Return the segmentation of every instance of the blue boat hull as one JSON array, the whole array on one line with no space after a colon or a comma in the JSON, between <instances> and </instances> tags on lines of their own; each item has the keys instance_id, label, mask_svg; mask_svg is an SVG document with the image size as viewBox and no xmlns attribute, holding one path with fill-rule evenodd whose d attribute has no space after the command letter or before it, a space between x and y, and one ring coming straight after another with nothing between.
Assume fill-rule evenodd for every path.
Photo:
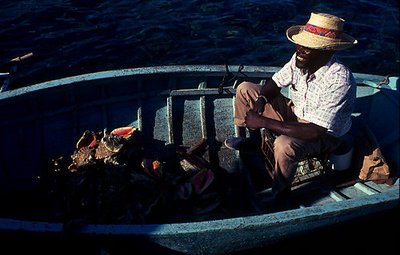
<instances>
[{"instance_id":1,"label":"blue boat hull","mask_svg":"<svg viewBox=\"0 0 400 255\"><path fill-rule=\"evenodd\" d=\"M55 80L12 91L0 93L0 130L4 135L1 142L0 167L0 194L31 191L38 187L43 169L47 169L52 159L73 153L76 140L86 130L111 130L118 127L133 126L141 130L149 150L160 151L168 144L191 145L202 139L207 140L208 148L204 156L209 162L229 173L241 171L242 162L239 154L221 146L225 138L238 132L233 123L235 83L220 85L225 71L225 66L168 66L108 71ZM192 254L219 254L259 247L312 230L351 220L370 214L399 207L398 179L394 185L368 183L350 186L340 191L344 196L338 198L332 190L311 204L304 204L297 208L276 212L223 218L161 224L88 224L72 226L71 233L80 236L112 237L136 240L143 239L172 250ZM367 124L377 137L383 152L397 177L399 166L398 77L390 77L387 83L380 84L384 77L374 75L356 74L358 85L356 110L354 114L355 126ZM0 218L0 231L5 232L61 235L65 234L66 227L63 222L22 219L13 216ZM261 83L279 69L275 67L249 67L243 69L244 75L238 74L238 78ZM239 66L232 66L229 70L238 70Z\"/></svg>"}]
</instances>

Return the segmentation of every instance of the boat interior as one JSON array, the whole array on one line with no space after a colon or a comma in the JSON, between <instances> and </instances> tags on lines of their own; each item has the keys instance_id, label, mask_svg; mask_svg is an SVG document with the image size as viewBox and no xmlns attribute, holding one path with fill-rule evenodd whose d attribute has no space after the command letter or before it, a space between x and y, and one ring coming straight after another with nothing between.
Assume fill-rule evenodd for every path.
<instances>
[{"instance_id":1,"label":"boat interior","mask_svg":"<svg viewBox=\"0 0 400 255\"><path fill-rule=\"evenodd\" d=\"M2 116L1 131L17 130L4 138L4 144L11 144L1 156L1 182L0 198L3 204L8 204L7 208L1 212L1 216L54 221L64 220L69 217L86 217L78 214L65 214L65 192L71 189L65 185L80 185L92 177L84 174L78 179L64 179L69 175L68 168L78 140L86 130L104 134L120 127L134 127L140 131L144 158L162 162L166 167L172 159L191 163L183 169L194 168L196 173L205 167L213 172L198 179L198 183L203 189L186 200L181 199L179 204L166 205L158 200L146 201L147 208L140 219L120 214L111 218L96 216L91 221L103 223L149 223L197 221L249 215L321 205L382 192L388 189L398 189L399 164L398 81L387 84L388 88L377 87L376 83L366 82L366 76L358 76L357 104L353 119L353 127L349 134L352 138L352 159L347 169L335 170L329 155L313 156L300 162L294 183L284 202L270 204L260 207L254 200L255 196L270 188L271 183L264 155L257 147L233 152L222 144L227 137L238 134L239 130L233 125L234 95L236 86L245 79L262 85L274 69L267 73L221 72L209 74L205 71L181 75L161 74L141 74L140 78L128 76L102 78L94 81L89 77L67 80L60 86L51 82L31 87L32 91L24 95L24 91L6 92L16 97L5 96L0 102ZM360 169L365 153L365 143L369 139L371 134L390 168L390 178L378 181L364 181L359 179ZM84 188L98 199L98 190L88 188L96 185L88 183ZM185 184L179 187L180 199L190 188ZM96 188L112 190L117 183L107 184ZM94 199L86 194L79 194L79 201ZM177 209L166 214L165 207ZM117 194L113 193L100 193L104 196ZM124 180L120 175L113 179ZM65 162L61 163L58 158L63 158Z\"/></svg>"}]
</instances>

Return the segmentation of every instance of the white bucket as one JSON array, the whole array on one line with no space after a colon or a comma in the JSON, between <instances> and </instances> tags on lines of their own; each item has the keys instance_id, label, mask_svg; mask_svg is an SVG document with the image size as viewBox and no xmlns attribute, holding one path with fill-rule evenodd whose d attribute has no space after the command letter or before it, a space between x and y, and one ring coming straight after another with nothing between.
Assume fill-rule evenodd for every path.
<instances>
[{"instance_id":1,"label":"white bucket","mask_svg":"<svg viewBox=\"0 0 400 255\"><path fill-rule=\"evenodd\" d=\"M350 168L352 162L353 150L353 139L350 135L346 135L343 138L342 142L338 148L330 155L329 160L331 162L333 170L340 171L346 170Z\"/></svg>"}]
</instances>

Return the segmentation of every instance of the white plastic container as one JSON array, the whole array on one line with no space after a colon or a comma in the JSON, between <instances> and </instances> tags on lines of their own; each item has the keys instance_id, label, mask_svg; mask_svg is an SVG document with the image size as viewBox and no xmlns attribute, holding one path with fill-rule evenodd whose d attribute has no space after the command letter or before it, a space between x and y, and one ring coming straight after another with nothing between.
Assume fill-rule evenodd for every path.
<instances>
[{"instance_id":1,"label":"white plastic container","mask_svg":"<svg viewBox=\"0 0 400 255\"><path fill-rule=\"evenodd\" d=\"M329 160L330 161L332 165L332 169L336 171L343 171L349 169L351 166L354 147L353 140L352 136L351 136L347 134L343 138L342 142L338 148L330 155Z\"/></svg>"}]
</instances>

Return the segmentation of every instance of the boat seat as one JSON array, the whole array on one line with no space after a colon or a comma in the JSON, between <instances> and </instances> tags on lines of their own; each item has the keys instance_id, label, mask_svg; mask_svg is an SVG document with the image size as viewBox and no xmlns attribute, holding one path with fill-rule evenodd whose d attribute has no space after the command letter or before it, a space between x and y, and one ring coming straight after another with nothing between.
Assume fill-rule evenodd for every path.
<instances>
[{"instance_id":1,"label":"boat seat","mask_svg":"<svg viewBox=\"0 0 400 255\"><path fill-rule=\"evenodd\" d=\"M292 186L295 186L305 182L306 181L314 178L328 173L332 171L332 167L331 163L329 159L330 154L323 154L321 155L316 155L310 156L306 158L298 163L297 169L294 180L292 183Z\"/></svg>"},{"instance_id":2,"label":"boat seat","mask_svg":"<svg viewBox=\"0 0 400 255\"><path fill-rule=\"evenodd\" d=\"M295 186L313 178L332 171L332 165L330 159L331 153L325 153L318 155L310 155L305 158L298 163L297 169L294 180L291 186ZM262 148L266 161L267 166L269 169L273 169L274 165L273 145L276 137L274 133L266 129L262 129L262 142L263 140Z\"/></svg>"},{"instance_id":3,"label":"boat seat","mask_svg":"<svg viewBox=\"0 0 400 255\"><path fill-rule=\"evenodd\" d=\"M348 132L342 138L341 142L335 150L331 152L319 155L313 155L308 157L302 161L299 162L294 182L294 184L301 183L303 180L334 171L343 171L348 170L351 166L353 154L354 147L353 138Z\"/></svg>"}]
</instances>

